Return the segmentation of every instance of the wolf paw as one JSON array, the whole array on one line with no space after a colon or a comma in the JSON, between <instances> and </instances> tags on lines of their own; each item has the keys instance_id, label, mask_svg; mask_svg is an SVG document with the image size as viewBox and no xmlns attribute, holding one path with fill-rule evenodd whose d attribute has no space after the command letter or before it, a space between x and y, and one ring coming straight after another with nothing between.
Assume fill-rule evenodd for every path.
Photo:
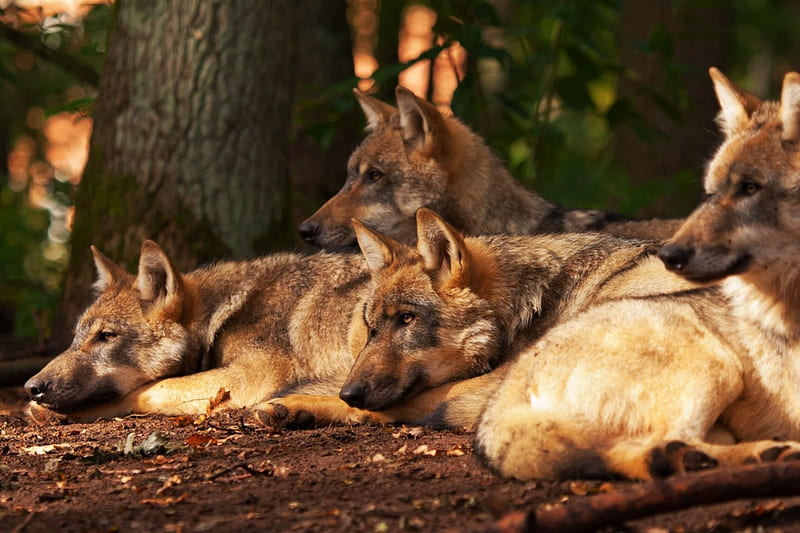
<instances>
[{"instance_id":1,"label":"wolf paw","mask_svg":"<svg viewBox=\"0 0 800 533\"><path fill-rule=\"evenodd\" d=\"M800 460L800 449L793 443L780 443L776 442L775 444L767 447L759 452L744 459L744 464L752 464L768 462L784 462Z\"/></svg>"},{"instance_id":2,"label":"wolf paw","mask_svg":"<svg viewBox=\"0 0 800 533\"><path fill-rule=\"evenodd\" d=\"M650 474L655 478L663 478L671 475L704 470L718 466L718 461L704 452L681 441L672 441L661 447L657 447L652 450L649 465Z\"/></svg>"},{"instance_id":3,"label":"wolf paw","mask_svg":"<svg viewBox=\"0 0 800 533\"><path fill-rule=\"evenodd\" d=\"M312 412L294 404L290 401L284 403L283 398L276 398L259 405L255 410L255 417L257 421L263 425L271 428L276 431L280 431L284 429L307 429L317 427L316 417Z\"/></svg>"}]
</instances>

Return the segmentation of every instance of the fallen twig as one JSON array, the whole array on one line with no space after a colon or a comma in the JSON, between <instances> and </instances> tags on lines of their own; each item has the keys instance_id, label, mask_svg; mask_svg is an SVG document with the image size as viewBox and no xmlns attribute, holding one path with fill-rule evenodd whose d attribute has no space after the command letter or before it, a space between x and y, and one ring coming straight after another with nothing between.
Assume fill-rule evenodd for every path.
<instances>
[{"instance_id":1,"label":"fallen twig","mask_svg":"<svg viewBox=\"0 0 800 533\"><path fill-rule=\"evenodd\" d=\"M252 475L262 475L271 476L275 473L271 467L262 471L254 468L246 462L242 462L230 466L212 473L204 475L204 480L209 481L216 479L226 474L238 469L242 469Z\"/></svg>"},{"instance_id":2,"label":"fallen twig","mask_svg":"<svg viewBox=\"0 0 800 533\"><path fill-rule=\"evenodd\" d=\"M751 497L782 497L800 495L800 462L787 462L752 465L735 468L713 470L659 480L563 503L546 504L528 512L518 511L509 513L481 532L486 533L543 533L568 531L573 532L592 531L599 528L652 515L700 505L704 505Z\"/></svg>"}]
</instances>

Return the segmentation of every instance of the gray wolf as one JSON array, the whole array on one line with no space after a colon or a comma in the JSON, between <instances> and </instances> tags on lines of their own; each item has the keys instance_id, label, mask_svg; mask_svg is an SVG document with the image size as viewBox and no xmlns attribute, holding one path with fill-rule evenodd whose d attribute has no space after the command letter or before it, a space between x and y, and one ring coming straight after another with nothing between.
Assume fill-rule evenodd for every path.
<instances>
[{"instance_id":1,"label":"gray wolf","mask_svg":"<svg viewBox=\"0 0 800 533\"><path fill-rule=\"evenodd\" d=\"M430 209L422 208L416 214L416 246L404 245L353 221L358 241L374 280L360 317L368 336L348 375L333 383L314 383L281 392L285 395L258 407L270 422L292 426L369 421L403 421L451 428L475 422L489 393L521 350L558 323L601 303L622 298L675 292L696 287L666 270L656 256L657 244L596 233L516 235L464 236Z\"/></svg>"},{"instance_id":2,"label":"gray wolf","mask_svg":"<svg viewBox=\"0 0 800 533\"><path fill-rule=\"evenodd\" d=\"M414 215L419 208L427 207L435 211L462 233L470 235L507 233L526 234L581 231L603 231L623 236L647 239L667 239L680 225L680 220L626 220L620 216L597 210L565 209L550 202L523 187L480 137L456 118L444 115L432 105L402 87L396 89L397 109L357 90L355 94L367 118L367 135L351 155L347 169L347 178L341 190L298 227L304 240L316 246L332 250L356 248L356 238L350 220L355 219L388 237L411 244L416 237Z\"/></svg>"},{"instance_id":3,"label":"gray wolf","mask_svg":"<svg viewBox=\"0 0 800 533\"><path fill-rule=\"evenodd\" d=\"M720 285L690 293L654 299L616 301L598 306L550 330L541 340L522 353L482 415L476 434L476 451L489 468L507 477L532 478L611 476L646 479L705 468L800 458L800 339L800 270L797 266L800 235L800 73L785 75L780 102L764 102L734 84L714 67L710 72L721 108L718 121L726 137L708 166L704 179L706 197L659 253L667 268L689 280Z\"/></svg>"},{"instance_id":4,"label":"gray wolf","mask_svg":"<svg viewBox=\"0 0 800 533\"><path fill-rule=\"evenodd\" d=\"M228 397L221 407L249 407L293 383L330 374L345 374L353 363L350 323L353 314L368 290L370 275L360 255L318 253L313 255L282 253L248 261L218 263L184 274L175 270L165 252L151 240L142 244L138 273L134 277L92 247L98 277L95 287L98 296L78 320L72 345L25 384L34 411L45 409L68 414L77 421L139 413L156 413L172 415L206 413L222 388Z\"/></svg>"}]
</instances>

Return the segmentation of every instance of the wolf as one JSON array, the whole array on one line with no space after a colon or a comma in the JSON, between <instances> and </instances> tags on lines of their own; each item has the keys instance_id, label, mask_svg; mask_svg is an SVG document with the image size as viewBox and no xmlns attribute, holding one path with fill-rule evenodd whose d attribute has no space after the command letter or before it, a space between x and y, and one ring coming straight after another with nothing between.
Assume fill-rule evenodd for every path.
<instances>
[{"instance_id":1,"label":"wolf","mask_svg":"<svg viewBox=\"0 0 800 533\"><path fill-rule=\"evenodd\" d=\"M132 276L92 246L98 277L94 287L97 297L78 320L71 346L25 383L34 417L49 410L69 415L72 420L85 421L137 413L201 415L223 398L228 398L220 407L250 407L292 383L332 374L345 374L352 364L354 349L348 343L359 336L351 331L352 316L369 288L370 275L361 255L280 253L252 260L216 263L185 274L176 271L165 252L153 241L143 242L137 274Z\"/></svg>"},{"instance_id":2,"label":"wolf","mask_svg":"<svg viewBox=\"0 0 800 533\"><path fill-rule=\"evenodd\" d=\"M557 323L566 320L593 305L622 298L689 290L697 286L667 271L656 255L658 243L589 232L572 234L464 236L431 209L420 208L416 215L416 246L409 246L377 233L354 219L352 223L374 283L359 317L369 335L347 376L333 385L308 384L282 393L286 394L258 407L267 422L290 427L339 423L399 421L443 427L458 427L475 423L489 392L496 387L515 355Z\"/></svg>"},{"instance_id":3,"label":"wolf","mask_svg":"<svg viewBox=\"0 0 800 533\"><path fill-rule=\"evenodd\" d=\"M800 247L800 73L785 74L780 102L764 101L743 90L712 66L710 73L721 109L717 119L725 136L704 175L705 198L658 254L669 270L698 283L719 283L718 287L675 296L605 303L555 327L522 354L484 410L476 432L476 451L488 467L506 477L530 478L609 476L648 479L700 469L762 462L800 459L800 306L800 268L796 265Z\"/></svg>"},{"instance_id":4,"label":"wolf","mask_svg":"<svg viewBox=\"0 0 800 533\"><path fill-rule=\"evenodd\" d=\"M470 235L507 233L527 234L597 230L628 237L663 240L671 236L682 221L675 219L628 220L623 217L597 210L565 209L524 188L478 135L454 117L444 115L434 106L402 87L396 87L397 108L371 97L356 89L355 94L367 120L367 135L351 155L347 168L347 178L341 190L298 227L300 235L307 243L329 250L356 249L356 237L350 221L351 217L393 239L412 244L416 237L414 216L419 207L427 207L437 212L463 233Z\"/></svg>"}]
</instances>

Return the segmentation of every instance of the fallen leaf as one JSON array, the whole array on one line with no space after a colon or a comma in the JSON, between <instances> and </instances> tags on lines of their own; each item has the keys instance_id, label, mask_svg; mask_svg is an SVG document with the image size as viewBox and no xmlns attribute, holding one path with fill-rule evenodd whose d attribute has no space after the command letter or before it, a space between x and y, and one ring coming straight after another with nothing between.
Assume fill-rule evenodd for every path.
<instances>
[{"instance_id":1,"label":"fallen leaf","mask_svg":"<svg viewBox=\"0 0 800 533\"><path fill-rule=\"evenodd\" d=\"M193 425L195 421L194 417L188 416L179 416L174 418L173 417L173 422L176 427L185 427Z\"/></svg>"},{"instance_id":2,"label":"fallen leaf","mask_svg":"<svg viewBox=\"0 0 800 533\"><path fill-rule=\"evenodd\" d=\"M207 435L197 434L193 434L186 438L184 444L194 449L207 447L214 444L218 444L218 440L215 438Z\"/></svg>"},{"instance_id":3,"label":"fallen leaf","mask_svg":"<svg viewBox=\"0 0 800 533\"><path fill-rule=\"evenodd\" d=\"M464 452L464 451L460 445L455 445L445 453L448 456L464 456L466 452Z\"/></svg>"},{"instance_id":4,"label":"fallen leaf","mask_svg":"<svg viewBox=\"0 0 800 533\"><path fill-rule=\"evenodd\" d=\"M434 456L438 453L436 449L430 449L427 445L423 444L414 449L412 453L415 455L423 455Z\"/></svg>"},{"instance_id":5,"label":"fallen leaf","mask_svg":"<svg viewBox=\"0 0 800 533\"><path fill-rule=\"evenodd\" d=\"M31 455L44 455L58 450L69 449L73 446L67 443L60 443L58 444L52 444L36 446L24 447L19 448L20 452L24 454Z\"/></svg>"},{"instance_id":6,"label":"fallen leaf","mask_svg":"<svg viewBox=\"0 0 800 533\"><path fill-rule=\"evenodd\" d=\"M208 415L221 404L230 399L230 392L224 388L220 388L217 393L215 397L209 401L209 405L207 409L206 414Z\"/></svg>"},{"instance_id":7,"label":"fallen leaf","mask_svg":"<svg viewBox=\"0 0 800 533\"><path fill-rule=\"evenodd\" d=\"M392 433L392 437L395 438L405 437L410 438L416 438L423 434L423 428L415 426L410 428L403 425L400 429Z\"/></svg>"}]
</instances>

